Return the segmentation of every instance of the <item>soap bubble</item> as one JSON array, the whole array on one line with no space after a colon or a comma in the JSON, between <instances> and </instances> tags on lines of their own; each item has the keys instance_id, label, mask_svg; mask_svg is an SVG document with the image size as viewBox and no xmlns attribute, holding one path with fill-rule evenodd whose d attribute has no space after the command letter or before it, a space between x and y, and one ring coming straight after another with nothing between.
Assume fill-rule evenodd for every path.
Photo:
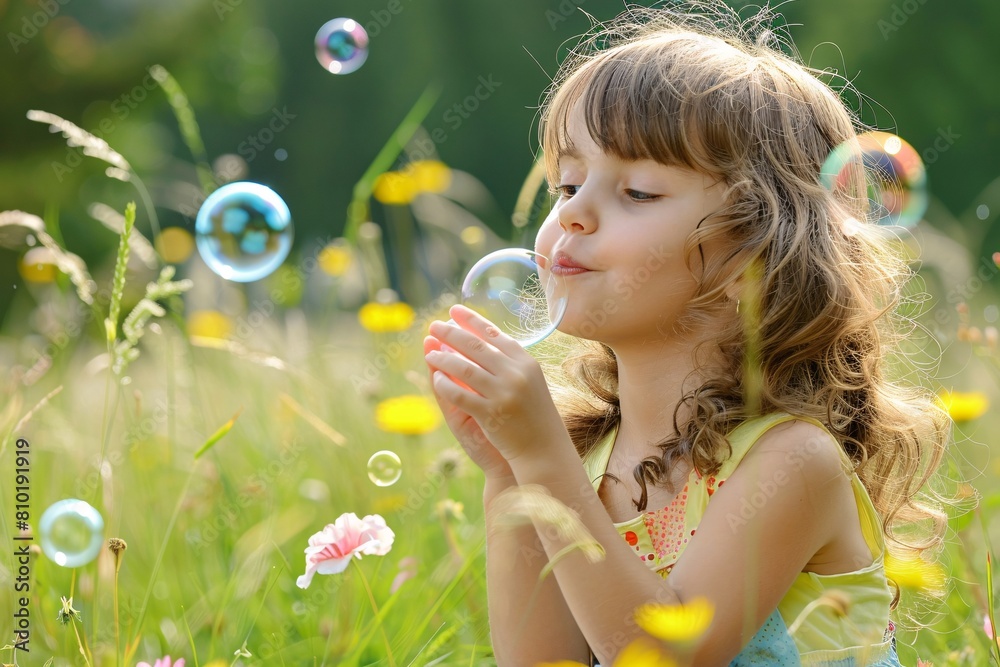
<instances>
[{"instance_id":1,"label":"soap bubble","mask_svg":"<svg viewBox=\"0 0 1000 667\"><path fill-rule=\"evenodd\" d=\"M46 556L60 566L73 568L87 564L97 556L103 544L104 521L99 512L85 501L74 499L66 499L54 503L42 514L39 525L40 545Z\"/></svg>"},{"instance_id":2,"label":"soap bubble","mask_svg":"<svg viewBox=\"0 0 1000 667\"><path fill-rule=\"evenodd\" d=\"M316 57L322 66L332 74L348 74L360 68L368 57L368 35L360 23L348 18L336 18L322 25L315 37Z\"/></svg>"},{"instance_id":3,"label":"soap bubble","mask_svg":"<svg viewBox=\"0 0 1000 667\"><path fill-rule=\"evenodd\" d=\"M563 277L548 273L549 259L532 251L519 248L511 248L490 253L478 261L469 271L462 286L462 303L489 320L525 347L541 341L557 328L566 310L567 298Z\"/></svg>"},{"instance_id":4,"label":"soap bubble","mask_svg":"<svg viewBox=\"0 0 1000 667\"><path fill-rule=\"evenodd\" d=\"M280 196L268 187L250 182L233 182L220 187L208 197L199 210L195 224L197 247L206 264L216 273L226 279L239 282L255 281L273 272L286 259L291 247L293 232L290 210Z\"/></svg>"},{"instance_id":5,"label":"soap bubble","mask_svg":"<svg viewBox=\"0 0 1000 667\"><path fill-rule=\"evenodd\" d=\"M862 196L861 188L869 201L869 218L881 225L913 226L921 220L928 206L928 194L926 188L926 171L919 155L910 144L895 135L884 132L868 132L837 146L824 163L821 170L821 181L826 188L853 198Z\"/></svg>"},{"instance_id":6,"label":"soap bubble","mask_svg":"<svg viewBox=\"0 0 1000 667\"><path fill-rule=\"evenodd\" d=\"M377 486L384 487L392 485L400 478L402 470L400 458L394 452L387 450L382 450L373 454L368 461L367 468L369 479Z\"/></svg>"}]
</instances>

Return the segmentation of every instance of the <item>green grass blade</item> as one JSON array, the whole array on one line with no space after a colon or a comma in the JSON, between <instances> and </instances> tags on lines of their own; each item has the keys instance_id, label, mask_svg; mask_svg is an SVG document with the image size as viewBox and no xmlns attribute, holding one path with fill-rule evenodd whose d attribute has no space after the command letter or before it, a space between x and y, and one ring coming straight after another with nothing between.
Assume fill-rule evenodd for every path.
<instances>
[{"instance_id":1,"label":"green grass blade","mask_svg":"<svg viewBox=\"0 0 1000 667\"><path fill-rule=\"evenodd\" d=\"M232 429L243 408L241 407L233 416L214 433L209 437L201 447L194 455L195 461L212 447Z\"/></svg>"},{"instance_id":2,"label":"green grass blade","mask_svg":"<svg viewBox=\"0 0 1000 667\"><path fill-rule=\"evenodd\" d=\"M213 172L209 165L204 143L200 134L200 130L193 110L186 95L180 85L165 68L157 64L149 67L149 72L160 85L164 92L178 122L182 137L196 162L197 173L203 189L206 195L211 194L217 187Z\"/></svg>"},{"instance_id":3,"label":"green grass blade","mask_svg":"<svg viewBox=\"0 0 1000 667\"><path fill-rule=\"evenodd\" d=\"M368 201L372 193L375 179L390 168L396 159L428 114L440 95L441 87L440 83L434 82L427 87L376 156L371 164L354 187L352 200L348 208L344 237L351 243L355 245L357 228L370 217Z\"/></svg>"}]
</instances>

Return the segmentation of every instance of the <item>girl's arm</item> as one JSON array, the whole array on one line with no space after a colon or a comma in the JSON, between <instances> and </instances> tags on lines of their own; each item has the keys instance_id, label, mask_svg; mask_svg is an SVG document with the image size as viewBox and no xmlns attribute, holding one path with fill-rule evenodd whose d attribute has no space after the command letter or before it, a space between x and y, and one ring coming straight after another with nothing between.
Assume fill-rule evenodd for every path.
<instances>
[{"instance_id":1,"label":"girl's arm","mask_svg":"<svg viewBox=\"0 0 1000 667\"><path fill-rule=\"evenodd\" d=\"M553 570L563 597L583 635L602 664L610 665L623 647L645 634L634 624L634 610L644 603L678 604L702 596L715 604L715 618L695 658L694 665L726 665L754 635L816 553L850 529L860 534L859 518L849 478L843 470L837 443L823 429L801 421L766 431L736 470L715 493L695 533L666 581L639 559L619 535L586 474L571 439L553 402L539 365L516 341L498 331L495 326L465 306L453 306L449 311L456 323L432 322L427 347L434 391L440 401L460 411L464 419L449 422L458 435L466 419L479 426L496 454L503 457L519 486L542 485L556 499L578 513L584 525L605 549L605 560L592 564L576 549L558 560ZM568 539L536 520L536 532L550 561L569 545ZM511 571L534 566L525 555L506 551L504 556L515 560L502 564ZM496 622L507 628L511 615L497 610ZM765 502L758 502L756 493L765 495Z\"/></svg>"},{"instance_id":2,"label":"girl's arm","mask_svg":"<svg viewBox=\"0 0 1000 667\"><path fill-rule=\"evenodd\" d=\"M589 651L583 635L573 618L553 574L549 574L539 587L538 581L539 573L548 560L534 527L530 525L498 528L490 524L490 503L501 491L517 485L514 477L504 479L488 478L484 490L484 503L487 520L487 552L486 559L489 615L493 647L498 667L529 665L539 662L571 659L588 664ZM527 607L534 592L534 601Z\"/></svg>"},{"instance_id":3,"label":"girl's arm","mask_svg":"<svg viewBox=\"0 0 1000 667\"><path fill-rule=\"evenodd\" d=\"M715 618L692 663L697 666L728 664L757 631L816 552L831 540L835 529L846 520L858 521L855 500L832 438L818 427L802 422L767 432L714 496L698 528L666 581L639 559L619 535L585 475L570 442L553 443L527 451L509 462L519 484L542 484L557 500L578 511L584 524L606 549L606 559L593 565L577 552L560 559L553 570L563 595L585 637L601 664L611 664L619 651L631 641L646 634L634 623L634 610L644 603L677 604L702 596L715 603ZM539 524L537 533L550 559L568 544L553 531L547 531ZM767 501L747 512L745 503L761 493ZM815 438L821 438L829 446L805 448Z\"/></svg>"},{"instance_id":4,"label":"girl's arm","mask_svg":"<svg viewBox=\"0 0 1000 667\"><path fill-rule=\"evenodd\" d=\"M494 651L500 665L532 665L541 660L573 658L586 662L589 651L552 574L537 587L539 575L548 559L532 525L498 529L490 524L490 504L500 492L517 484L506 460L490 441L489 434L504 416L496 415L494 420L485 422L486 431L466 412L435 392L435 397L450 428L465 451L485 473L484 501L487 533L486 560L489 615ZM439 339L429 336L424 341L425 352L446 350ZM437 367L430 363L433 378ZM467 387L457 376L455 381Z\"/></svg>"}]
</instances>

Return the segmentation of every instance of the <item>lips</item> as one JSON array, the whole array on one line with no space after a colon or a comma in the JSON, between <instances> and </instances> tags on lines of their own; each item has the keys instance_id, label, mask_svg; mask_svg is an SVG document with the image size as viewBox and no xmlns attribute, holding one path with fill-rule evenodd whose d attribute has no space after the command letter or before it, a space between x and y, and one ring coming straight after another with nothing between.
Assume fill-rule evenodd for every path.
<instances>
[{"instance_id":1,"label":"lips","mask_svg":"<svg viewBox=\"0 0 1000 667\"><path fill-rule=\"evenodd\" d=\"M563 251L559 251L555 254L550 271L554 274L559 275L573 275L585 272L591 269L577 262L567 253Z\"/></svg>"}]
</instances>

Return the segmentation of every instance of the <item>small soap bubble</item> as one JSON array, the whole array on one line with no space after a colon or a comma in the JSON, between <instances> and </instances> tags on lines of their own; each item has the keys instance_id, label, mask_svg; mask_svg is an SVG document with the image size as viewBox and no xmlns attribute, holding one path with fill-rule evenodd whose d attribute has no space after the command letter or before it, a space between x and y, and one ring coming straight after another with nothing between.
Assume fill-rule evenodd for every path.
<instances>
[{"instance_id":1,"label":"small soap bubble","mask_svg":"<svg viewBox=\"0 0 1000 667\"><path fill-rule=\"evenodd\" d=\"M1000 319L1000 309L995 305L987 305L984 310L984 319L986 322L993 323Z\"/></svg>"},{"instance_id":2,"label":"small soap bubble","mask_svg":"<svg viewBox=\"0 0 1000 667\"><path fill-rule=\"evenodd\" d=\"M360 23L348 18L336 18L322 25L315 37L316 57L321 65L332 74L347 74L355 71L363 65L368 56L368 35Z\"/></svg>"},{"instance_id":3,"label":"small soap bubble","mask_svg":"<svg viewBox=\"0 0 1000 667\"><path fill-rule=\"evenodd\" d=\"M373 454L368 461L367 468L369 478L376 486L385 487L392 485L400 478L402 470L401 462L397 454L388 450L382 450Z\"/></svg>"},{"instance_id":4,"label":"small soap bubble","mask_svg":"<svg viewBox=\"0 0 1000 667\"><path fill-rule=\"evenodd\" d=\"M72 568L79 567L92 561L99 553L103 544L104 521L99 512L87 502L77 499L65 499L52 504L42 515L39 523L40 545L46 556L60 566Z\"/></svg>"},{"instance_id":5,"label":"small soap bubble","mask_svg":"<svg viewBox=\"0 0 1000 667\"><path fill-rule=\"evenodd\" d=\"M921 220L928 206L928 195L926 187L926 171L918 153L908 142L893 134L878 131L860 134L856 139L838 145L824 163L821 170L821 181L826 188L852 199L864 196L868 199L869 220L881 225L914 226Z\"/></svg>"},{"instance_id":6,"label":"small soap bubble","mask_svg":"<svg viewBox=\"0 0 1000 667\"><path fill-rule=\"evenodd\" d=\"M234 182L220 187L208 197L199 210L195 223L196 245L205 263L216 273L226 279L238 282L248 282L258 280L272 273L286 258L291 248L293 229L290 211L280 196L268 187L250 182Z\"/></svg>"},{"instance_id":7,"label":"small soap bubble","mask_svg":"<svg viewBox=\"0 0 1000 667\"><path fill-rule=\"evenodd\" d=\"M987 205L983 204L978 206L976 210L976 215L979 220L987 220L990 215L990 210Z\"/></svg>"},{"instance_id":8,"label":"small soap bubble","mask_svg":"<svg viewBox=\"0 0 1000 667\"><path fill-rule=\"evenodd\" d=\"M284 161L288 158L288 154L286 150L282 148L280 148L275 151L274 156L276 160L280 161Z\"/></svg>"},{"instance_id":9,"label":"small soap bubble","mask_svg":"<svg viewBox=\"0 0 1000 667\"><path fill-rule=\"evenodd\" d=\"M564 279L548 271L549 262L547 258L532 251L519 248L509 248L490 253L478 261L469 271L462 286L462 303L483 316L525 347L539 342L556 330L566 310L567 300Z\"/></svg>"}]
</instances>

